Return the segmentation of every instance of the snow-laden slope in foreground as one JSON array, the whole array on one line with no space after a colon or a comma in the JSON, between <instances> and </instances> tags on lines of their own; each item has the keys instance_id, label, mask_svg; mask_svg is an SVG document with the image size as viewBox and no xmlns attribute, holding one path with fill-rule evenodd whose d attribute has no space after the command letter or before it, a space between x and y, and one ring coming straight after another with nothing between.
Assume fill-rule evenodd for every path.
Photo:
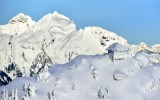
<instances>
[{"instance_id":1,"label":"snow-laden slope in foreground","mask_svg":"<svg viewBox=\"0 0 160 100\"><path fill-rule=\"evenodd\" d=\"M125 60L115 63L110 60L107 55L83 56L79 56L67 64L57 65L49 69L49 73L48 74L45 68L45 74L43 70L40 76L39 74L38 81L36 77L29 78L25 77L16 79L9 84L5 86L0 87L0 91L4 90L1 95L8 100L8 94L12 98L19 96L19 100L23 99L24 100L97 100L101 99L108 100L159 100L160 96L159 94L160 92L160 64L153 64L149 61L147 55L143 53L137 53L134 57L125 59ZM15 100L14 98L10 100ZM3 100L5 99L0 99Z\"/></svg>"}]
</instances>

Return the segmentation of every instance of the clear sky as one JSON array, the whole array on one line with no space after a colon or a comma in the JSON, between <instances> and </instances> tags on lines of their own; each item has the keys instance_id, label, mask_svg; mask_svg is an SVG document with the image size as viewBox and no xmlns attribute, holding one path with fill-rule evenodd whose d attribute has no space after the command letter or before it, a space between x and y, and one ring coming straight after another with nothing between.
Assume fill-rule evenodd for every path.
<instances>
[{"instance_id":1,"label":"clear sky","mask_svg":"<svg viewBox=\"0 0 160 100\"><path fill-rule=\"evenodd\" d=\"M128 40L129 43L133 44L137 44L141 42L142 41L146 42L148 45L152 45L158 43L160 43L160 0L0 0L0 24L6 24L11 18L19 13L23 13L30 16L36 21L40 19L43 16L48 13L53 13L51 12L57 11L73 20L77 26L77 29L86 27L87 26L99 26L108 30L115 32L123 37Z\"/></svg>"}]
</instances>

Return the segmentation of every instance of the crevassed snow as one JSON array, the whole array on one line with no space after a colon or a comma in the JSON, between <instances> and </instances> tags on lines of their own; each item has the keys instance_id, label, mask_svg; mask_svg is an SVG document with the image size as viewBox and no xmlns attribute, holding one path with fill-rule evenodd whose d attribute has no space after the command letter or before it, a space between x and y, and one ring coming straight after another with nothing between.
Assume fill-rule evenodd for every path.
<instances>
[{"instance_id":1,"label":"crevassed snow","mask_svg":"<svg viewBox=\"0 0 160 100\"><path fill-rule=\"evenodd\" d=\"M55 65L49 69L50 75L40 80L36 80L36 77L27 78L29 77L18 78L13 81L9 84L5 86L0 87L0 92L5 88L10 95L12 89L13 90L17 89L19 100L27 93L23 89L26 84L30 84L32 90L34 90L33 94L28 97L28 100L85 100L122 100L159 100L160 96L159 94L160 92L160 64L153 64L149 62L146 64L142 64L145 63L143 54L139 53L134 57L127 58L114 64L109 58L108 55L104 55L86 56L85 55L77 57L71 61L65 64L61 64Z\"/></svg>"}]
</instances>

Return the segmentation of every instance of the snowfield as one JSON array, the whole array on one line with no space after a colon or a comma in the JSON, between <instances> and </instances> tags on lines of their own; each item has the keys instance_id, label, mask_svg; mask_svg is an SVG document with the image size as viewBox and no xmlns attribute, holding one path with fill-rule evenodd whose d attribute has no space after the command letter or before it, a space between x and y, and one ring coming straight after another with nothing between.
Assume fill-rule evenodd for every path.
<instances>
[{"instance_id":1,"label":"snowfield","mask_svg":"<svg viewBox=\"0 0 160 100\"><path fill-rule=\"evenodd\" d=\"M14 80L10 83L8 85L0 87L0 91L6 90L8 95L10 95L12 91L17 90L17 97L21 100L23 96L27 98L23 100L81 100L136 100L159 100L160 96L159 94L160 92L160 64L153 64L148 58L149 55L142 52L137 54L133 57L127 58L121 61L114 63L109 59L108 55L103 55L87 56L83 55L77 57L71 61L65 64L59 64L52 66L54 67L49 68L49 72L45 71L47 76L37 80L37 77L28 77L18 78ZM31 93L25 91L25 85L31 85ZM8 100L10 99L0 99L3 100ZM16 99L11 99L12 100Z\"/></svg>"}]
</instances>

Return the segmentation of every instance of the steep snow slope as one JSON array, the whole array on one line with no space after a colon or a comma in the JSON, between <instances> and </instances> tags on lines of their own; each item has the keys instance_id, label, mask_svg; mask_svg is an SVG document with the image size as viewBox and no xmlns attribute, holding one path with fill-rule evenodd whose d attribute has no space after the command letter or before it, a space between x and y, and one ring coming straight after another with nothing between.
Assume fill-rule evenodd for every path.
<instances>
[{"instance_id":1,"label":"steep snow slope","mask_svg":"<svg viewBox=\"0 0 160 100\"><path fill-rule=\"evenodd\" d=\"M128 45L127 40L121 37L114 33L98 27L87 27L84 29L76 30L76 26L73 22L73 21L66 17L56 12L55 12L42 17L38 22L34 23L31 19L31 18L22 14L20 14L15 17L5 26L1 27L3 31L0 32L3 34L12 34L7 36L9 37L7 38L12 37L11 39L6 42L5 37L3 42L3 39L1 43L2 44L6 44L6 46L1 46L0 48L5 48L5 50L1 51L2 55L0 58L1 59L0 63L2 67L2 68L6 68L10 63L14 63L17 68L24 74L27 75L31 75L30 71L31 66L35 66L33 67L35 68L31 70L39 71L36 69L42 67L43 63L39 64L41 65L35 64L36 59L39 59L41 54L51 60L47 65L56 64L56 63L61 64L69 61L74 58L78 55L83 54L90 55L101 54L105 53L105 49L110 45L116 42L120 42L119 43L124 45ZM39 62L44 62L44 59L40 59L43 60ZM5 54L9 55L5 58ZM14 31L17 29L15 28L19 29L21 30ZM3 36L2 34L0 37L4 37ZM29 27L26 26L29 24Z\"/></svg>"},{"instance_id":2,"label":"steep snow slope","mask_svg":"<svg viewBox=\"0 0 160 100\"><path fill-rule=\"evenodd\" d=\"M160 64L152 64L148 58L149 55L144 53L139 52L134 57L123 59L125 60L115 63L114 63L109 59L108 55L83 56L79 56L74 59L68 63L59 65L55 65L49 69L49 75L45 68L45 73L40 73L45 77L37 80L36 77L27 78L29 77L18 78L9 84L5 86L0 87L0 91L5 91L1 95L7 98L11 93L13 89L12 97L17 97L17 94L20 100L22 97L29 98L24 100L82 100L101 100L99 99L109 100L159 100L160 96L160 80L159 82L160 77L159 72L160 74ZM18 91L15 94L14 91Z\"/></svg>"}]
</instances>

